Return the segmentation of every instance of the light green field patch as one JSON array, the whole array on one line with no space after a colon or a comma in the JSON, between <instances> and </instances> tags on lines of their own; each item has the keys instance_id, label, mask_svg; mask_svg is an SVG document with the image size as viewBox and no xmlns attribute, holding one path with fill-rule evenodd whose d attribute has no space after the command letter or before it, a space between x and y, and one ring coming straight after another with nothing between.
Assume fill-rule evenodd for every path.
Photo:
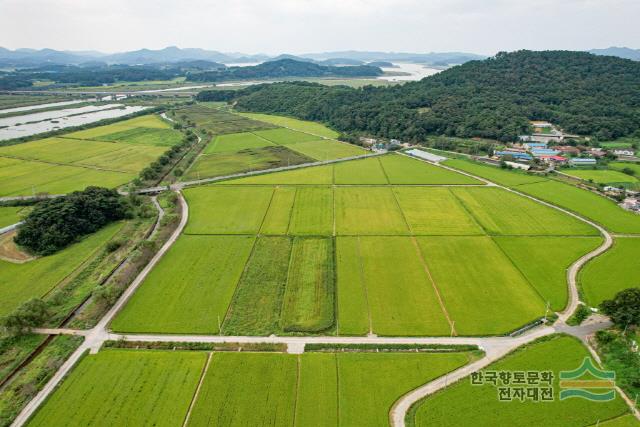
<instances>
[{"instance_id":1,"label":"light green field patch","mask_svg":"<svg viewBox=\"0 0 640 427\"><path fill-rule=\"evenodd\" d=\"M59 282L74 271L98 250L119 231L123 224L122 221L108 225L99 231L64 249L52 255L35 259L22 264L11 263L0 259L0 317L7 315L31 298L40 298L57 286Z\"/></svg>"},{"instance_id":2,"label":"light green field patch","mask_svg":"<svg viewBox=\"0 0 640 427\"><path fill-rule=\"evenodd\" d=\"M323 166L305 167L298 169L278 172L226 181L222 184L269 184L292 185L296 184L309 185L330 185L333 181L333 169L332 165L327 165Z\"/></svg>"},{"instance_id":3,"label":"light green field patch","mask_svg":"<svg viewBox=\"0 0 640 427\"><path fill-rule=\"evenodd\" d=\"M596 235L599 231L589 225L559 211L526 198L502 189L490 188L458 188L452 189L453 194L458 197L465 207L490 234L519 235Z\"/></svg>"},{"instance_id":4,"label":"light green field patch","mask_svg":"<svg viewBox=\"0 0 640 427\"><path fill-rule=\"evenodd\" d=\"M314 141L299 142L286 145L290 149L317 160L322 161L357 156L366 154L365 150L357 146L332 140L320 140Z\"/></svg>"},{"instance_id":5,"label":"light green field patch","mask_svg":"<svg viewBox=\"0 0 640 427\"><path fill-rule=\"evenodd\" d=\"M296 404L296 426L334 427L338 425L338 374L336 364L337 355L332 353L306 353L299 357L299 364L298 394Z\"/></svg>"},{"instance_id":6,"label":"light green field patch","mask_svg":"<svg viewBox=\"0 0 640 427\"><path fill-rule=\"evenodd\" d=\"M294 235L331 235L333 231L333 192L331 187L302 187L297 189L295 200L289 227L288 233Z\"/></svg>"},{"instance_id":7,"label":"light green field patch","mask_svg":"<svg viewBox=\"0 0 640 427\"><path fill-rule=\"evenodd\" d=\"M185 417L206 359L206 352L187 352L112 350L102 350L98 354L86 356L64 381L30 421L28 426L90 425L94 426L139 425L172 426L181 425Z\"/></svg>"},{"instance_id":8,"label":"light green field patch","mask_svg":"<svg viewBox=\"0 0 640 427\"><path fill-rule=\"evenodd\" d=\"M291 355L260 353L229 353L214 353L210 367L204 379L188 425L193 426L219 425L224 426L292 426L295 412L297 373L297 356Z\"/></svg>"},{"instance_id":9,"label":"light green field patch","mask_svg":"<svg viewBox=\"0 0 640 427\"><path fill-rule=\"evenodd\" d=\"M141 332L199 334L216 334L220 331L218 326L224 319L238 282L243 271L254 242L255 237L243 236L213 236L183 235L171 248L161 261L151 272L112 324L112 330L127 332Z\"/></svg>"},{"instance_id":10,"label":"light green field patch","mask_svg":"<svg viewBox=\"0 0 640 427\"><path fill-rule=\"evenodd\" d=\"M357 160L338 163L334 164L335 184L366 184L373 185L377 184L384 185L389 183L378 158L366 158L368 159Z\"/></svg>"},{"instance_id":11,"label":"light green field patch","mask_svg":"<svg viewBox=\"0 0 640 427\"><path fill-rule=\"evenodd\" d=\"M613 170L589 170L567 169L561 171L564 173L585 180L601 184L618 183L634 183L638 181L635 177Z\"/></svg>"},{"instance_id":12,"label":"light green field patch","mask_svg":"<svg viewBox=\"0 0 640 427\"><path fill-rule=\"evenodd\" d=\"M29 160L36 160L61 164L66 164L75 162L98 155L110 153L130 146L116 143L93 141L85 141L72 139L58 138L48 138L4 147L0 147L0 156L6 156Z\"/></svg>"},{"instance_id":13,"label":"light green field patch","mask_svg":"<svg viewBox=\"0 0 640 427\"><path fill-rule=\"evenodd\" d=\"M210 154L220 152L233 152L249 148L258 148L268 146L273 146L274 144L265 139L248 132L240 133L221 135L217 136L214 140L207 145L203 152L205 154Z\"/></svg>"},{"instance_id":14,"label":"light green field patch","mask_svg":"<svg viewBox=\"0 0 640 427\"><path fill-rule=\"evenodd\" d=\"M471 161L456 159L450 159L443 162L444 165L481 177L493 182L507 186L515 186L525 184L548 181L546 178L533 175L529 175L523 171L502 169L498 167L486 165Z\"/></svg>"},{"instance_id":15,"label":"light green field patch","mask_svg":"<svg viewBox=\"0 0 640 427\"><path fill-rule=\"evenodd\" d=\"M340 135L335 131L319 123L281 116L252 113L239 113L243 116L251 119L265 122L303 132L328 138L336 138Z\"/></svg>"},{"instance_id":16,"label":"light green field patch","mask_svg":"<svg viewBox=\"0 0 640 427\"><path fill-rule=\"evenodd\" d=\"M71 133L67 135L72 138L85 139L93 139L118 132L126 131L135 128L169 129L172 127L169 124L155 115L146 115L122 121L112 124Z\"/></svg>"},{"instance_id":17,"label":"light green field patch","mask_svg":"<svg viewBox=\"0 0 640 427\"><path fill-rule=\"evenodd\" d=\"M276 128L274 129L255 131L254 133L259 136L279 145L284 145L309 141L313 141L318 139L317 136L285 128Z\"/></svg>"},{"instance_id":18,"label":"light green field patch","mask_svg":"<svg viewBox=\"0 0 640 427\"><path fill-rule=\"evenodd\" d=\"M379 335L389 335L412 336L418 335L433 336L449 334L450 328L439 304L432 284L418 255L418 250L410 237L359 237L360 251L364 280L366 286L372 322L373 332ZM342 319L340 312L337 318Z\"/></svg>"},{"instance_id":19,"label":"light green field patch","mask_svg":"<svg viewBox=\"0 0 640 427\"><path fill-rule=\"evenodd\" d=\"M73 165L93 167L100 169L121 171L131 173L136 173L140 171L164 154L166 147L127 144L118 144L119 148L110 152L87 157L72 163ZM96 142L86 142L84 143L91 144Z\"/></svg>"},{"instance_id":20,"label":"light green field patch","mask_svg":"<svg viewBox=\"0 0 640 427\"><path fill-rule=\"evenodd\" d=\"M186 189L184 193L189 205L190 212L189 221L185 229L185 234L257 234L269 205L274 189L269 187L237 187L215 186L204 186Z\"/></svg>"},{"instance_id":21,"label":"light green field patch","mask_svg":"<svg viewBox=\"0 0 640 427\"><path fill-rule=\"evenodd\" d=\"M427 264L451 319L455 324L456 331L460 335L500 334L509 332L544 315L545 304L539 295L489 237L434 237L417 237Z\"/></svg>"},{"instance_id":22,"label":"light green field patch","mask_svg":"<svg viewBox=\"0 0 640 427\"><path fill-rule=\"evenodd\" d=\"M223 333L227 335L269 335L280 331L280 319L283 298L287 281L292 242L289 237L260 237L257 241L236 290L234 297L223 326Z\"/></svg>"},{"instance_id":23,"label":"light green field patch","mask_svg":"<svg viewBox=\"0 0 640 427\"><path fill-rule=\"evenodd\" d=\"M369 309L367 291L362 263L359 238L345 237L336 237L337 298L339 315L337 325L338 335L366 335L370 330Z\"/></svg>"},{"instance_id":24,"label":"light green field patch","mask_svg":"<svg viewBox=\"0 0 640 427\"><path fill-rule=\"evenodd\" d=\"M288 229L296 193L296 187L276 187L268 210L261 229L261 234L272 235L276 235L287 234Z\"/></svg>"},{"instance_id":25,"label":"light green field patch","mask_svg":"<svg viewBox=\"0 0 640 427\"><path fill-rule=\"evenodd\" d=\"M596 424L600 420L607 420L626 413L628 409L622 400L618 396L614 401L596 403L587 399L575 398L559 400L559 372L577 369L589 354L579 341L571 337L563 336L556 336L520 348L504 358L490 365L485 369L492 371L553 371L554 400L550 402L535 402L530 400L505 402L498 399L498 388L491 384L472 386L468 377L460 381L418 403L417 409L409 412L415 419L407 419L408 425L414 425L418 427L433 426L450 427L469 424L469 416L473 413L473 426L491 426L514 425L529 427L547 426L554 427L578 427Z\"/></svg>"},{"instance_id":26,"label":"light green field patch","mask_svg":"<svg viewBox=\"0 0 640 427\"><path fill-rule=\"evenodd\" d=\"M550 310L560 311L567 305L567 270L570 265L584 255L597 247L603 240L598 237L497 237L493 239L540 294L544 300L550 302Z\"/></svg>"},{"instance_id":27,"label":"light green field patch","mask_svg":"<svg viewBox=\"0 0 640 427\"><path fill-rule=\"evenodd\" d=\"M638 276L638 262L640 258L640 238L629 238L617 237L614 241L614 246L603 254L590 261L579 273L579 280L587 303L593 306L598 306L603 300L613 298L617 292L633 287L640 287L640 282Z\"/></svg>"},{"instance_id":28,"label":"light green field patch","mask_svg":"<svg viewBox=\"0 0 640 427\"><path fill-rule=\"evenodd\" d=\"M608 165L609 168L619 171L621 171L625 169L629 169L635 172L635 174L634 174L636 178L640 178L640 163L622 162L610 162Z\"/></svg>"},{"instance_id":29,"label":"light green field patch","mask_svg":"<svg viewBox=\"0 0 640 427\"><path fill-rule=\"evenodd\" d=\"M519 186L518 190L577 213L595 221L611 231L619 233L640 233L640 216L628 211L623 210L612 201L586 190L567 184L556 181L547 181Z\"/></svg>"},{"instance_id":30,"label":"light green field patch","mask_svg":"<svg viewBox=\"0 0 640 427\"><path fill-rule=\"evenodd\" d=\"M334 272L334 251L332 238L296 238L293 245L285 294L283 303L281 325L284 332L318 332L330 328L334 323L334 297L335 293Z\"/></svg>"},{"instance_id":31,"label":"light green field patch","mask_svg":"<svg viewBox=\"0 0 640 427\"><path fill-rule=\"evenodd\" d=\"M409 230L391 188L387 187L335 187L336 205L336 233L340 235L389 235L408 234Z\"/></svg>"},{"instance_id":32,"label":"light green field patch","mask_svg":"<svg viewBox=\"0 0 640 427\"><path fill-rule=\"evenodd\" d=\"M416 187L394 187L393 190L396 195L402 210L413 234L438 235L481 235L485 233L474 219L464 208L448 188Z\"/></svg>"},{"instance_id":33,"label":"light green field patch","mask_svg":"<svg viewBox=\"0 0 640 427\"><path fill-rule=\"evenodd\" d=\"M409 354L405 353L375 354L346 353L338 354L339 390L339 402L340 425L349 426L388 426L391 407L403 395L410 391L466 364L468 360L466 353L443 353L437 354L419 353Z\"/></svg>"},{"instance_id":34,"label":"light green field patch","mask_svg":"<svg viewBox=\"0 0 640 427\"><path fill-rule=\"evenodd\" d=\"M480 181L452 171L415 159L406 156L394 154L379 157L381 162L390 183L402 185L411 184L483 184Z\"/></svg>"},{"instance_id":35,"label":"light green field patch","mask_svg":"<svg viewBox=\"0 0 640 427\"><path fill-rule=\"evenodd\" d=\"M18 205L18 207L0 207L0 228L2 228L16 223L20 221L21 219L19 212L25 208Z\"/></svg>"}]
</instances>

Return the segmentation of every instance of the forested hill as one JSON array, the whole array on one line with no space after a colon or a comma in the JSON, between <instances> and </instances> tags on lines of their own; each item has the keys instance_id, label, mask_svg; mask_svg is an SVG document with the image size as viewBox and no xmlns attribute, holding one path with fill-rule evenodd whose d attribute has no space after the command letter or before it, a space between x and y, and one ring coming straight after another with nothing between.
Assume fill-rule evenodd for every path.
<instances>
[{"instance_id":1,"label":"forested hill","mask_svg":"<svg viewBox=\"0 0 640 427\"><path fill-rule=\"evenodd\" d=\"M528 121L533 119L548 120L559 125L569 132L594 135L605 139L632 134L640 129L640 63L618 58L598 56L580 52L556 51L541 52L520 51L512 53L503 53L484 61L472 61L416 82L393 87L352 89L344 87L331 87L306 83L284 83L251 87L235 93L201 93L200 98L234 99L239 109L283 114L327 122L342 132L365 133L408 140L419 140L430 134L443 134L464 137L479 136L507 141L528 130Z\"/></svg>"},{"instance_id":2,"label":"forested hill","mask_svg":"<svg viewBox=\"0 0 640 427\"><path fill-rule=\"evenodd\" d=\"M212 82L234 80L279 78L288 77L372 77L384 74L379 67L363 65L351 66L326 66L304 61L299 61L291 59L281 59L279 60L265 62L255 66L231 67L219 70L209 71L198 73L192 73L188 75L187 79L193 81Z\"/></svg>"}]
</instances>

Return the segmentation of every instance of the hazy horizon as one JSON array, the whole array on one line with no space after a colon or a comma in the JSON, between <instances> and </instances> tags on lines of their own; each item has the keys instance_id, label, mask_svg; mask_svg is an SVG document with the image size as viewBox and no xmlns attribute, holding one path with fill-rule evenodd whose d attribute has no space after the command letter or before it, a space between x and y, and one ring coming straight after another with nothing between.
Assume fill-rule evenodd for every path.
<instances>
[{"instance_id":1,"label":"hazy horizon","mask_svg":"<svg viewBox=\"0 0 640 427\"><path fill-rule=\"evenodd\" d=\"M215 4L202 0L189 0L178 3L166 0L140 0L133 2L114 0L109 2L62 0L0 0L0 46L11 49L24 48L83 51L92 50L109 53L143 49L159 49L170 46L252 54L309 53L330 51L363 50L406 52L432 52L455 51L491 55L497 52L522 49L541 50L586 50L614 46L640 48L640 27L629 24L629 17L640 16L640 2L633 0L567 0L560 3L550 0L533 0L526 2L499 0L480 2L469 0L369 0L277 0L240 0Z\"/></svg>"}]
</instances>

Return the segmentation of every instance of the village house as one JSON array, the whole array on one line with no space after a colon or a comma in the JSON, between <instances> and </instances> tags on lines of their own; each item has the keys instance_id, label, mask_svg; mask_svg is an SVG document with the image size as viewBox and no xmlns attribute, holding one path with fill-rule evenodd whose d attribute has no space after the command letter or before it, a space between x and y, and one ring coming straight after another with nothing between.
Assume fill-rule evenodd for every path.
<instances>
[{"instance_id":1,"label":"village house","mask_svg":"<svg viewBox=\"0 0 640 427\"><path fill-rule=\"evenodd\" d=\"M580 149L574 146L553 146L551 148L562 153L570 155L579 155L581 151Z\"/></svg>"},{"instance_id":2,"label":"village house","mask_svg":"<svg viewBox=\"0 0 640 427\"><path fill-rule=\"evenodd\" d=\"M619 156L634 156L635 152L633 150L625 149L614 149L613 152L614 155Z\"/></svg>"},{"instance_id":3,"label":"village house","mask_svg":"<svg viewBox=\"0 0 640 427\"><path fill-rule=\"evenodd\" d=\"M592 166L597 164L596 160L592 158L573 158L569 160L570 165L575 166Z\"/></svg>"}]
</instances>

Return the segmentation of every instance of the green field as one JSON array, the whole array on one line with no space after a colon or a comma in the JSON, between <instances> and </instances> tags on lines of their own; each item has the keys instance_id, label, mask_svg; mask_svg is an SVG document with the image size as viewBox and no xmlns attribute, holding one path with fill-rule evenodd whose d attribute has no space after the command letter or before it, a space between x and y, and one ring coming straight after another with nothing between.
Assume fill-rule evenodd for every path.
<instances>
[{"instance_id":1,"label":"green field","mask_svg":"<svg viewBox=\"0 0 640 427\"><path fill-rule=\"evenodd\" d=\"M611 231L619 233L640 233L640 217L619 207L612 201L586 190L564 183L542 177L533 176L517 171L510 171L465 160L446 160L444 164L476 175L517 190L571 211L590 219L596 222Z\"/></svg>"},{"instance_id":2,"label":"green field","mask_svg":"<svg viewBox=\"0 0 640 427\"><path fill-rule=\"evenodd\" d=\"M579 220L550 207L535 202L531 200L498 188L454 188L453 193L489 234L510 235L598 235L597 229Z\"/></svg>"},{"instance_id":3,"label":"green field","mask_svg":"<svg viewBox=\"0 0 640 427\"><path fill-rule=\"evenodd\" d=\"M103 350L97 354L86 356L72 372L29 422L29 426L91 425L98 426L129 425L145 425L172 426L181 425L185 417L206 360L206 352L172 352L116 350Z\"/></svg>"},{"instance_id":4,"label":"green field","mask_svg":"<svg viewBox=\"0 0 640 427\"><path fill-rule=\"evenodd\" d=\"M24 207L0 207L0 228L2 228L16 223L21 220L20 210L21 212L24 208Z\"/></svg>"},{"instance_id":5,"label":"green field","mask_svg":"<svg viewBox=\"0 0 640 427\"><path fill-rule=\"evenodd\" d=\"M390 184L399 184L403 185L410 184L482 184L482 182L470 177L405 156L395 155L389 156L381 156L380 160Z\"/></svg>"},{"instance_id":6,"label":"green field","mask_svg":"<svg viewBox=\"0 0 640 427\"><path fill-rule=\"evenodd\" d=\"M73 272L84 262L89 258L120 230L123 224L119 222L111 224L94 234L52 255L39 258L20 264L7 261L0 259L0 317L7 315L29 299L42 297L57 286L61 281Z\"/></svg>"},{"instance_id":7,"label":"green field","mask_svg":"<svg viewBox=\"0 0 640 427\"><path fill-rule=\"evenodd\" d=\"M36 193L58 194L83 189L88 185L98 185L106 187L117 187L130 181L143 169L163 154L169 146L180 142L182 137L180 132L170 129L167 123L155 116L150 115L50 138L12 145L0 148L0 196L30 195Z\"/></svg>"},{"instance_id":8,"label":"green field","mask_svg":"<svg viewBox=\"0 0 640 427\"><path fill-rule=\"evenodd\" d=\"M209 154L223 152L240 151L240 150L272 146L276 145L266 140L246 131L245 133L240 133L221 135L216 137L212 142L207 145L203 152L205 154Z\"/></svg>"},{"instance_id":9,"label":"green field","mask_svg":"<svg viewBox=\"0 0 640 427\"><path fill-rule=\"evenodd\" d=\"M134 298L125 311L114 325L128 331L178 333L217 331L216 318L221 317L223 335L260 335L322 332L349 335L449 335L453 329L460 335L505 334L543 316L548 302L552 310L562 310L567 298L566 269L571 263L600 244L596 229L562 212L503 189L487 186L384 185L364 184L387 178L386 169L404 167L403 175L427 182L457 173L395 154L388 156L269 174L233 181L235 185L212 185L185 189L190 211L185 237L203 237L198 254L184 255L178 260L171 252L159 267L159 273L143 288L145 305ZM240 253L234 247L234 239L250 242L258 236L250 256L244 243ZM163 301L175 301L162 315L152 316L151 311ZM188 312L199 306L200 318L190 322ZM208 245L224 236L231 240L208 250ZM329 185L338 179L361 183ZM230 271L228 277L218 273L218 268ZM214 282L214 291L200 284ZM230 254L221 254L227 244ZM191 246L179 246L186 253Z\"/></svg>"},{"instance_id":10,"label":"green field","mask_svg":"<svg viewBox=\"0 0 640 427\"><path fill-rule=\"evenodd\" d=\"M640 238L631 238L617 237L614 242L614 246L605 253L590 261L579 273L579 281L585 298L585 302L592 306L596 306L604 300L613 298L617 292L633 287L640 287L640 282L638 276L638 263L640 252Z\"/></svg>"},{"instance_id":11,"label":"green field","mask_svg":"<svg viewBox=\"0 0 640 427\"><path fill-rule=\"evenodd\" d=\"M240 115L251 119L269 123L282 127L304 132L315 135L333 139L337 138L340 135L336 132L319 123L307 121L281 116L251 113L240 113Z\"/></svg>"},{"instance_id":12,"label":"green field","mask_svg":"<svg viewBox=\"0 0 640 427\"><path fill-rule=\"evenodd\" d=\"M545 305L542 299L535 290L489 237L439 237L418 237L419 244L434 281L439 290L446 308L458 334L465 335L498 334L513 330L520 326L544 315Z\"/></svg>"},{"instance_id":13,"label":"green field","mask_svg":"<svg viewBox=\"0 0 640 427\"><path fill-rule=\"evenodd\" d=\"M584 399L574 398L560 401L558 396L559 390L559 370L575 370L589 354L579 341L573 338L564 336L556 336L519 349L489 366L486 370L499 371L503 370L520 371L546 371L550 370L554 372L554 401L548 402L518 401L504 402L498 401L498 388L491 384L475 386L466 378L421 401L408 413L407 424L411 426L458 426L468 424L471 413L474 426L516 425L521 426L587 426L628 413L627 405L618 396L614 401L597 403Z\"/></svg>"},{"instance_id":14,"label":"green field","mask_svg":"<svg viewBox=\"0 0 640 427\"><path fill-rule=\"evenodd\" d=\"M610 162L608 165L609 168L619 171L621 171L624 169L630 169L635 172L635 176L636 178L640 178L640 163L622 162Z\"/></svg>"},{"instance_id":15,"label":"green field","mask_svg":"<svg viewBox=\"0 0 640 427\"><path fill-rule=\"evenodd\" d=\"M265 170L280 167L311 162L313 159L309 158L287 148L282 146L277 146L273 145L259 148L247 148L236 151L223 151L200 155L184 176L184 180L195 180L213 177L231 175L246 172Z\"/></svg>"},{"instance_id":16,"label":"green field","mask_svg":"<svg viewBox=\"0 0 640 427\"><path fill-rule=\"evenodd\" d=\"M267 140L279 145L285 145L319 140L317 136L302 132L284 128L273 129L253 132L254 134Z\"/></svg>"},{"instance_id":17,"label":"green field","mask_svg":"<svg viewBox=\"0 0 640 427\"><path fill-rule=\"evenodd\" d=\"M596 248L602 243L602 239L598 237L541 237L495 237L494 240L541 296L545 302L549 301L551 310L560 311L567 305L567 284L566 271L570 265L586 253Z\"/></svg>"},{"instance_id":18,"label":"green field","mask_svg":"<svg viewBox=\"0 0 640 427\"><path fill-rule=\"evenodd\" d=\"M563 173L588 181L592 181L599 184L628 183L635 183L639 181L635 177L615 170L579 170L567 169L562 171Z\"/></svg>"},{"instance_id":19,"label":"green field","mask_svg":"<svg viewBox=\"0 0 640 427\"><path fill-rule=\"evenodd\" d=\"M306 353L302 355L268 354L215 353L196 402L189 425L220 425L323 426L348 425L387 426L389 410L394 402L405 393L468 362L469 353L436 354L414 353L381 354L371 353Z\"/></svg>"},{"instance_id":20,"label":"green field","mask_svg":"<svg viewBox=\"0 0 640 427\"><path fill-rule=\"evenodd\" d=\"M224 319L236 287L252 248L255 238L248 236L217 236L183 235L163 258L159 265L153 270L133 296L131 300L111 325L113 330L128 332L150 332L209 334L217 334L219 330L218 324ZM180 304L166 304L167 301L180 301Z\"/></svg>"},{"instance_id":21,"label":"green field","mask_svg":"<svg viewBox=\"0 0 640 427\"><path fill-rule=\"evenodd\" d=\"M300 153L311 158L321 161L357 156L367 154L367 151L357 146L332 140L320 140L316 141L300 142L286 145L289 149Z\"/></svg>"},{"instance_id":22,"label":"green field","mask_svg":"<svg viewBox=\"0 0 640 427\"><path fill-rule=\"evenodd\" d=\"M185 234L256 234L260 229L274 190L268 187L245 187L241 188L220 186L204 186L191 188L184 191L190 210L189 221L185 229Z\"/></svg>"}]
</instances>

